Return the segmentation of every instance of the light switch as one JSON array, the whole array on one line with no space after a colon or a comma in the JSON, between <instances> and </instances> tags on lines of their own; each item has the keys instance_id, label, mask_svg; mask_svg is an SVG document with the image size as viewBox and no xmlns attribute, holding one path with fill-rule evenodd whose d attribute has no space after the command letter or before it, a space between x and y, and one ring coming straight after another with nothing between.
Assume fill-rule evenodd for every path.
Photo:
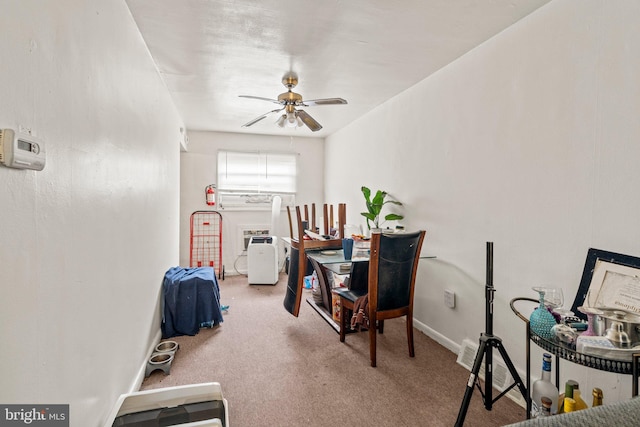
<instances>
[{"instance_id":1,"label":"light switch","mask_svg":"<svg viewBox=\"0 0 640 427\"><path fill-rule=\"evenodd\" d=\"M455 308L455 294L453 291L449 290L444 290L444 295L445 305L450 308Z\"/></svg>"}]
</instances>

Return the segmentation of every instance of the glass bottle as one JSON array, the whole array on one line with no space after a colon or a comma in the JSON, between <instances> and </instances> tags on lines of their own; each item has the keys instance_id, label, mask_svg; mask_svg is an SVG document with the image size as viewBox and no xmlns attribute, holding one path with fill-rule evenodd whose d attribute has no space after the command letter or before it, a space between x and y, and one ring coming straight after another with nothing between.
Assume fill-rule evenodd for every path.
<instances>
[{"instance_id":1,"label":"glass bottle","mask_svg":"<svg viewBox=\"0 0 640 427\"><path fill-rule=\"evenodd\" d=\"M551 407L553 402L552 399L548 398L547 396L543 396L541 399L541 408L540 412L538 416L540 417L551 416Z\"/></svg>"},{"instance_id":2,"label":"glass bottle","mask_svg":"<svg viewBox=\"0 0 640 427\"><path fill-rule=\"evenodd\" d=\"M579 384L576 382L573 389L573 398L575 401L575 411L579 410L586 409L589 407L583 399L582 400L581 393L579 388Z\"/></svg>"},{"instance_id":3,"label":"glass bottle","mask_svg":"<svg viewBox=\"0 0 640 427\"><path fill-rule=\"evenodd\" d=\"M576 402L573 398L565 397L564 402L564 412L567 413L574 412L575 410L575 406Z\"/></svg>"},{"instance_id":4,"label":"glass bottle","mask_svg":"<svg viewBox=\"0 0 640 427\"><path fill-rule=\"evenodd\" d=\"M564 406L565 400L563 399L568 398L573 398L573 392L574 388L577 383L576 381L572 380L568 380L565 384L565 393L561 395L560 396L559 401L558 412L556 413L560 414L566 412Z\"/></svg>"},{"instance_id":5,"label":"glass bottle","mask_svg":"<svg viewBox=\"0 0 640 427\"><path fill-rule=\"evenodd\" d=\"M539 415L541 411L542 401L542 397L546 397L552 400L550 411L552 415L557 413L558 396L559 396L557 387L551 382L551 354L547 353L543 353L543 359L541 377L532 384L532 414L534 417Z\"/></svg>"},{"instance_id":6,"label":"glass bottle","mask_svg":"<svg viewBox=\"0 0 640 427\"><path fill-rule=\"evenodd\" d=\"M594 388L592 392L593 398L593 400L592 407L601 406L603 403L603 393L601 389L599 388Z\"/></svg>"}]
</instances>

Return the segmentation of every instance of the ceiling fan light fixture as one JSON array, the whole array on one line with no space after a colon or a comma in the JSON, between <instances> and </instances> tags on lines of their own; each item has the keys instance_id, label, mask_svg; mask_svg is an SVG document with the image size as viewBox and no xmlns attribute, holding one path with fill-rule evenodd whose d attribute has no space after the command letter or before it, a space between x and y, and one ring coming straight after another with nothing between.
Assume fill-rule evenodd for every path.
<instances>
[{"instance_id":1,"label":"ceiling fan light fixture","mask_svg":"<svg viewBox=\"0 0 640 427\"><path fill-rule=\"evenodd\" d=\"M290 128L294 128L298 126L297 117L295 114L296 113L291 112L286 114L286 126Z\"/></svg>"},{"instance_id":2,"label":"ceiling fan light fixture","mask_svg":"<svg viewBox=\"0 0 640 427\"><path fill-rule=\"evenodd\" d=\"M280 116L276 123L279 127L284 128L286 119L287 118L286 114L284 114Z\"/></svg>"}]
</instances>

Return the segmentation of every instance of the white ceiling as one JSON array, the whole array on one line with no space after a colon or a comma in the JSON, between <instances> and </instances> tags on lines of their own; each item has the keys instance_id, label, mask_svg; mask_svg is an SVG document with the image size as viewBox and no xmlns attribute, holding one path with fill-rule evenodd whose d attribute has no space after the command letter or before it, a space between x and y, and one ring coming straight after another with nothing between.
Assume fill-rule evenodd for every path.
<instances>
[{"instance_id":1,"label":"white ceiling","mask_svg":"<svg viewBox=\"0 0 640 427\"><path fill-rule=\"evenodd\" d=\"M325 137L343 127L387 100L422 80L551 0L199 0L125 0L128 5L155 62L188 129L265 134ZM241 98L237 95L250 95L273 99L286 90L281 81L287 72L296 72L300 81L294 91L301 94L305 100L337 97L346 98L348 105L311 106L302 108L324 126L322 130L313 133L309 128L282 129L275 125L276 114L248 128L240 127L245 123L279 107L266 101Z\"/></svg>"}]
</instances>

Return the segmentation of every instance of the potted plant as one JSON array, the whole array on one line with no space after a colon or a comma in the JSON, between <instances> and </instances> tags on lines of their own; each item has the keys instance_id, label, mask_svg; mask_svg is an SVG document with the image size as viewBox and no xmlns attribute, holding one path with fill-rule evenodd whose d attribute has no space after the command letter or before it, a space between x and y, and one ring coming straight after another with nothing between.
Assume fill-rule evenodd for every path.
<instances>
[{"instance_id":1,"label":"potted plant","mask_svg":"<svg viewBox=\"0 0 640 427\"><path fill-rule=\"evenodd\" d=\"M387 214L381 220L381 212L385 204L390 203L402 206L401 202L394 200L385 200L388 194L387 192L378 190L371 199L371 190L365 186L361 186L361 190L364 196L366 204L367 212L360 212L367 220L367 226L370 231L372 229L371 224L373 224L373 229L379 229L382 224L386 221L393 220L402 220L404 217L398 214L392 213Z\"/></svg>"}]
</instances>

